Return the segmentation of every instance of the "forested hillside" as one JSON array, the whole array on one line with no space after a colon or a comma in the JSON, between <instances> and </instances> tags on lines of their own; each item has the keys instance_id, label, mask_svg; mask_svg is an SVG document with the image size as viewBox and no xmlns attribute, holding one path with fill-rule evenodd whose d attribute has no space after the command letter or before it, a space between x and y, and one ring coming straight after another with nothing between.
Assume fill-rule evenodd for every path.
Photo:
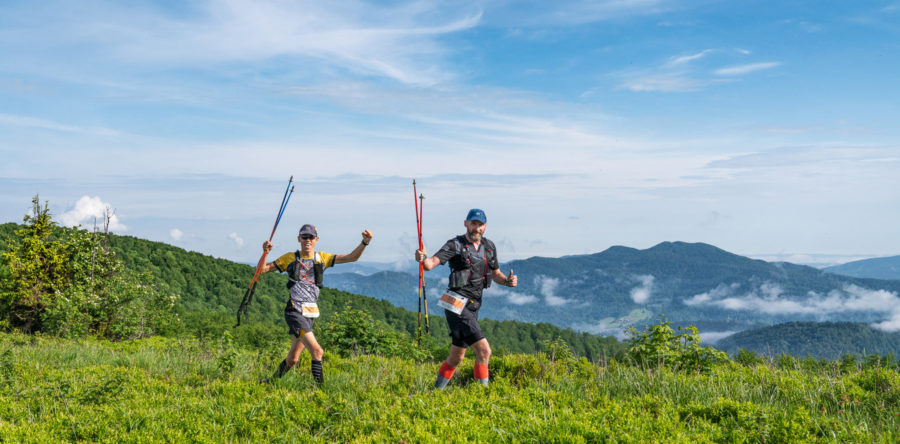
<instances>
[{"instance_id":1,"label":"forested hillside","mask_svg":"<svg viewBox=\"0 0 900 444\"><path fill-rule=\"evenodd\" d=\"M286 276L275 273L266 274L260 279L248 318L241 327L231 330L236 322L236 312L253 272L253 267L185 250L167 244L149 241L133 237L110 234L107 240L109 246L129 268L149 273L155 284L167 292L178 295L176 308L179 321L168 334L175 335L189 333L200 337L217 336L229 330L236 340L259 345L288 338L283 319L283 310L287 297ZM564 339L576 354L594 360L621 353L623 345L614 338L597 336L561 328L548 324L535 324L485 319L481 324L496 353L513 352L532 352L544 348L548 342L556 338ZM316 326L326 326L332 317L347 308L361 310L371 315L374 321L383 323L392 328L414 335L417 329L417 314L392 305L388 302L325 287L322 292L319 304L323 313ZM430 321L431 335L426 341L426 348L445 351L449 344L448 330L442 314L432 300ZM5 224L0 227L0 237L6 241L20 224ZM331 269L325 273L327 284Z\"/></svg>"},{"instance_id":2,"label":"forested hillside","mask_svg":"<svg viewBox=\"0 0 900 444\"><path fill-rule=\"evenodd\" d=\"M891 257L885 257L868 259L850 262L843 264L825 268L824 271L841 275L865 278L870 278L890 280L900 280L900 256L893 256Z\"/></svg>"},{"instance_id":3,"label":"forested hillside","mask_svg":"<svg viewBox=\"0 0 900 444\"><path fill-rule=\"evenodd\" d=\"M776 356L783 353L799 357L809 356L821 359L837 359L845 355L867 356L871 354L900 356L900 333L888 333L873 328L866 324L841 322L791 322L763 328L739 332L716 343L716 347L731 353L736 353L741 348L769 356Z\"/></svg>"},{"instance_id":4,"label":"forested hillside","mask_svg":"<svg viewBox=\"0 0 900 444\"><path fill-rule=\"evenodd\" d=\"M664 242L645 250L616 246L595 254L566 256L558 258L534 257L502 264L503 270L514 269L519 278L519 286L513 289L495 286L485 293L484 315L492 318L552 323L557 326L604 334L618 333L631 326L640 327L652 322L656 315L663 313L676 325L695 325L702 331L737 331L791 321L834 321L879 322L891 317L892 307L879 301L900 293L900 281L856 278L829 273L811 267L782 262L772 263L740 256L703 243ZM407 302L399 296L412 294L416 278L410 273L386 271L367 276L340 273L331 282L339 288L389 300L396 304ZM430 288L440 288L439 280L447 277L446 266L427 273ZM866 304L853 304L854 300L869 300ZM826 299L835 304L823 304Z\"/></svg>"}]
</instances>

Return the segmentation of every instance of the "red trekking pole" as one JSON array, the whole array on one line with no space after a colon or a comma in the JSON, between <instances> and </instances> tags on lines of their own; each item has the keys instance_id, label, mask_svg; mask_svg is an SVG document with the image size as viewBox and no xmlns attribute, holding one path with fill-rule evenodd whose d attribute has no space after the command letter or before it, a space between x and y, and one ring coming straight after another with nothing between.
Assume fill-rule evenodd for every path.
<instances>
[{"instance_id":1,"label":"red trekking pole","mask_svg":"<svg viewBox=\"0 0 900 444\"><path fill-rule=\"evenodd\" d=\"M420 261L419 266L418 289L418 313L417 342L421 346L422 322L422 310L424 301L425 321L425 330L426 334L430 334L427 304L427 299L424 275L424 266ZM414 193L414 199L416 214L418 240L419 250L424 250L424 246L422 236L422 211L424 196L417 193L416 181L413 179Z\"/></svg>"}]
</instances>

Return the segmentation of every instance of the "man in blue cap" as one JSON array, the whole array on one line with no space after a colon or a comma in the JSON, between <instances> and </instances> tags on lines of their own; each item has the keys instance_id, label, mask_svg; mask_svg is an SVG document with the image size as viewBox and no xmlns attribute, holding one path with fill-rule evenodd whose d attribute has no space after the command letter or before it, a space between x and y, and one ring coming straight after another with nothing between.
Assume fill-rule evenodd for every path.
<instances>
[{"instance_id":1,"label":"man in blue cap","mask_svg":"<svg viewBox=\"0 0 900 444\"><path fill-rule=\"evenodd\" d=\"M517 284L517 278L511 269L508 277L500 271L495 244L483 236L487 223L486 214L480 209L471 209L464 222L466 233L449 240L443 246L434 256L428 258L424 250L416 250L415 259L422 263L425 270L430 270L449 261L450 273L448 288L437 303L444 309L452 340L449 356L441 365L434 387L441 390L447 385L456 369L464 357L467 349L471 347L475 353L474 377L485 386L489 380L488 364L491 353L491 349L478 324L478 311L481 305L483 290L490 287L491 281L514 288Z\"/></svg>"}]
</instances>

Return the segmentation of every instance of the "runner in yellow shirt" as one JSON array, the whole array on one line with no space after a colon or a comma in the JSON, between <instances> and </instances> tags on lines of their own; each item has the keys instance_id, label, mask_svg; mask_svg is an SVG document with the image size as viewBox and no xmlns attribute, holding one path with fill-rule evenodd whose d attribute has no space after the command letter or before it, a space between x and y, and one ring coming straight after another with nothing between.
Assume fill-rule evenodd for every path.
<instances>
[{"instance_id":1,"label":"runner in yellow shirt","mask_svg":"<svg viewBox=\"0 0 900 444\"><path fill-rule=\"evenodd\" d=\"M350 254L340 255L314 251L319 238L315 226L307 223L301 227L298 237L301 249L295 252L287 253L264 266L261 273L276 271L288 274L290 294L284 313L290 332L294 337L291 347L286 358L282 361L273 377L279 378L297 363L304 348L308 350L312 358L311 371L316 383L321 384L325 381L322 366L323 349L318 343L313 333L313 325L319 314L317 304L324 270L337 264L356 262L373 237L370 230L363 230L361 243ZM262 246L267 253L273 248L273 244L267 241Z\"/></svg>"}]
</instances>

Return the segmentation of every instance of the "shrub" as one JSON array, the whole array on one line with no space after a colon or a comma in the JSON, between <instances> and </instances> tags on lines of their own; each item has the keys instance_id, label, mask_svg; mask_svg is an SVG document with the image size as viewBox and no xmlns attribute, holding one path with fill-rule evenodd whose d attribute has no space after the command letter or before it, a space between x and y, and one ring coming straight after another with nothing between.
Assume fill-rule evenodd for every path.
<instances>
[{"instance_id":1,"label":"shrub","mask_svg":"<svg viewBox=\"0 0 900 444\"><path fill-rule=\"evenodd\" d=\"M697 371L708 371L714 364L729 360L726 353L712 347L700 345L701 339L696 327L692 326L678 328L679 334L675 333L664 316L660 316L659 323L648 326L642 331L631 328L629 332L630 338L626 341L629 345L627 356L636 364L646 367L667 367L678 370Z\"/></svg>"},{"instance_id":2,"label":"shrub","mask_svg":"<svg viewBox=\"0 0 900 444\"><path fill-rule=\"evenodd\" d=\"M429 353L415 345L413 339L408 335L393 330L381 321L376 321L371 314L365 311L351 308L349 302L342 310L331 317L328 324L321 332L318 338L325 347L336 352L342 356L354 356L365 354L401 357L420 361L432 357Z\"/></svg>"},{"instance_id":3,"label":"shrub","mask_svg":"<svg viewBox=\"0 0 900 444\"><path fill-rule=\"evenodd\" d=\"M751 367L756 365L763 364L766 360L753 351L747 350L741 347L734 356L733 360L738 363L745 366Z\"/></svg>"},{"instance_id":4,"label":"shrub","mask_svg":"<svg viewBox=\"0 0 900 444\"><path fill-rule=\"evenodd\" d=\"M123 264L105 244L102 237L79 228L61 228L53 221L47 203L42 208L36 195L33 200L33 214L24 216L25 226L15 232L16 236L1 255L3 278L0 282L0 312L7 317L0 322L0 328L15 327L26 333L43 332L65 337L78 337L90 333L113 339L135 339L155 334L172 322L176 297L148 283L152 278L148 274L138 274L125 269Z\"/></svg>"}]
</instances>

